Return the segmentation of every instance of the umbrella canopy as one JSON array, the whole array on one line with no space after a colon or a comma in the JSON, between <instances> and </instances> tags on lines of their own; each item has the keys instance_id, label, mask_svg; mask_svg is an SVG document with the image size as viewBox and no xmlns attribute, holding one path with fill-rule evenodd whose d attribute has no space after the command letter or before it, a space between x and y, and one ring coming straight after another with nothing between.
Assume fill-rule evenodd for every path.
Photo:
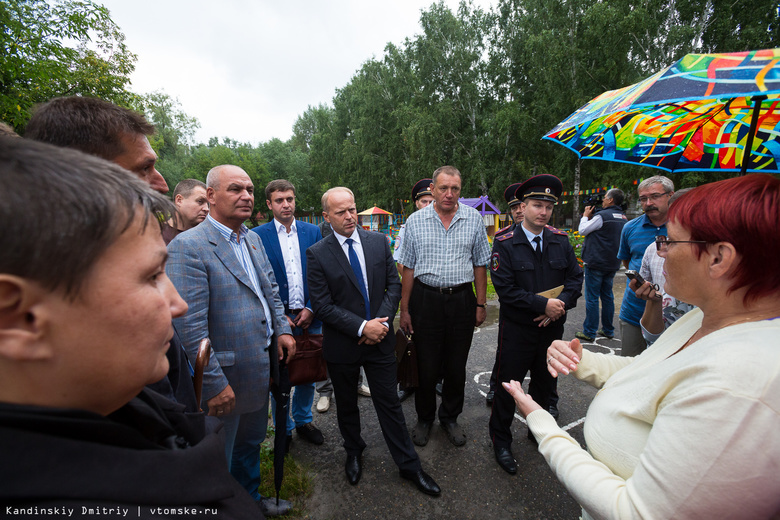
<instances>
[{"instance_id":1,"label":"umbrella canopy","mask_svg":"<svg viewBox=\"0 0 780 520\"><path fill-rule=\"evenodd\" d=\"M689 54L671 66L637 84L604 93L579 109L543 137L568 147L584 159L598 159L646 165L668 171L717 170L728 172L748 171L774 173L780 171L780 144L777 139L780 128L780 48L727 54Z\"/></svg>"},{"instance_id":2,"label":"umbrella canopy","mask_svg":"<svg viewBox=\"0 0 780 520\"><path fill-rule=\"evenodd\" d=\"M359 216L363 216L384 215L391 215L393 214L376 206L374 206L366 210L358 213Z\"/></svg>"}]
</instances>

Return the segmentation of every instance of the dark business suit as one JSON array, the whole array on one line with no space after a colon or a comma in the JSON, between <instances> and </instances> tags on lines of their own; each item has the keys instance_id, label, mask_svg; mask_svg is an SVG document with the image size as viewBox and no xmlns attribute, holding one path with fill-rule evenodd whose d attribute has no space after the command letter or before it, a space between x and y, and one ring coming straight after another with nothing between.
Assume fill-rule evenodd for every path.
<instances>
[{"instance_id":1,"label":"dark business suit","mask_svg":"<svg viewBox=\"0 0 780 520\"><path fill-rule=\"evenodd\" d=\"M371 388L371 395L385 440L394 460L401 470L416 471L420 469L420 461L411 443L396 389L396 363L394 353L394 333L392 324L400 299L401 285L387 241L383 234L357 229L364 255L371 317L388 317L389 332L377 345L358 344L359 338L358 332L366 316L364 300L346 254L334 233L309 248L307 252L309 294L315 314L323 323L323 350L335 391L338 421L347 455L359 455L366 446L360 434L360 418L357 403L357 381L360 367L363 366Z\"/></svg>"}]
</instances>

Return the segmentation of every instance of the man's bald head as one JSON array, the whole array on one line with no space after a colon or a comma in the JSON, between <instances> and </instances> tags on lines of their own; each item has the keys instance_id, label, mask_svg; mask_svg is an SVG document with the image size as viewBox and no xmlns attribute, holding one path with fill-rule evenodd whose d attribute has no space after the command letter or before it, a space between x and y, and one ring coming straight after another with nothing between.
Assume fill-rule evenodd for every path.
<instances>
[{"instance_id":1,"label":"man's bald head","mask_svg":"<svg viewBox=\"0 0 780 520\"><path fill-rule=\"evenodd\" d=\"M207 189L207 197L210 208L210 215L220 223L236 231L240 228L244 221L251 217L254 205L254 188L251 178L242 168L232 165L221 165L211 169L208 173L206 181Z\"/></svg>"}]
</instances>

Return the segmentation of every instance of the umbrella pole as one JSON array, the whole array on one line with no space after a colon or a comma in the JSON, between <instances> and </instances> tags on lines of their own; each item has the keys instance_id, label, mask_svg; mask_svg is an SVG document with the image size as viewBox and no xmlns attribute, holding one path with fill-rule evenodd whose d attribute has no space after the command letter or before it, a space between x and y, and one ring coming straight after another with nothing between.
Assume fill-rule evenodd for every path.
<instances>
[{"instance_id":1,"label":"umbrella pole","mask_svg":"<svg viewBox=\"0 0 780 520\"><path fill-rule=\"evenodd\" d=\"M752 118L745 151L743 151L742 164L740 175L745 175L752 159L752 146L755 133L756 133L762 100L768 99L766 95L762 95L760 96L753 96L752 100L754 102Z\"/></svg>"}]
</instances>

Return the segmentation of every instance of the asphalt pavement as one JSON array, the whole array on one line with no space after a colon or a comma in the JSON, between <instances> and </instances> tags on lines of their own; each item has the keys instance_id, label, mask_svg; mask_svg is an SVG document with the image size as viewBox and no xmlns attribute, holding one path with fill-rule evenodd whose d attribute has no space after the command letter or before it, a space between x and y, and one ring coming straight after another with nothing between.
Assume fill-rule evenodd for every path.
<instances>
[{"instance_id":1,"label":"asphalt pavement","mask_svg":"<svg viewBox=\"0 0 780 520\"><path fill-rule=\"evenodd\" d=\"M401 479L383 439L371 398L359 397L363 437L367 444L363 457L363 474L358 486L349 486L344 474L345 454L336 421L335 400L327 413L314 413L314 424L323 431L325 443L318 447L295 438L290 453L312 476L313 492L306 500L304 518L322 520L425 519L498 519L578 519L581 508L558 481L533 443L526 438L527 427L518 414L511 428L514 439L512 447L519 469L515 476L507 474L496 463L488 433L490 408L486 406L485 397L495 356L498 327L498 300L489 302L487 322L475 332L468 363L464 410L458 421L467 433L467 444L461 447L454 447L436 422L426 447L416 447L424 468L440 485L443 493L438 498L421 494L410 482ZM584 446L582 427L587 409L596 390L572 377L562 376L558 382L560 425ZM576 308L568 312L564 339L572 339L576 331L581 330L585 314L584 297L580 297ZM585 347L600 352L620 352L619 326L614 340L599 338ZM626 278L620 271L616 276L614 289L616 308L615 325ZM403 403L407 426L413 427L416 420L413 396Z\"/></svg>"}]
</instances>

